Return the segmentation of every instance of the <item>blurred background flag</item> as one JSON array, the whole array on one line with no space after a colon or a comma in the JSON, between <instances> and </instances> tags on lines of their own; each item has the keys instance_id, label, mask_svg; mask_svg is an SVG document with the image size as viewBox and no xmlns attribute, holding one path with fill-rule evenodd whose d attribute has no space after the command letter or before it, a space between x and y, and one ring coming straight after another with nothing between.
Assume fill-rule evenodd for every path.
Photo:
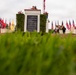
<instances>
[{"instance_id":1,"label":"blurred background flag","mask_svg":"<svg viewBox=\"0 0 76 75\"><path fill-rule=\"evenodd\" d=\"M71 31L71 21L69 19L69 28Z\"/></svg>"},{"instance_id":2,"label":"blurred background flag","mask_svg":"<svg viewBox=\"0 0 76 75\"><path fill-rule=\"evenodd\" d=\"M5 23L7 26L7 19L5 19Z\"/></svg>"},{"instance_id":3,"label":"blurred background flag","mask_svg":"<svg viewBox=\"0 0 76 75\"><path fill-rule=\"evenodd\" d=\"M5 28L6 26L6 24L5 24L3 19L0 18L0 26L1 28Z\"/></svg>"},{"instance_id":4,"label":"blurred background flag","mask_svg":"<svg viewBox=\"0 0 76 75\"><path fill-rule=\"evenodd\" d=\"M15 27L14 19L13 21L12 19L11 26L11 30L14 31Z\"/></svg>"},{"instance_id":5,"label":"blurred background flag","mask_svg":"<svg viewBox=\"0 0 76 75\"><path fill-rule=\"evenodd\" d=\"M6 28L6 23L4 23L4 19L2 19L3 27L4 28Z\"/></svg>"},{"instance_id":6,"label":"blurred background flag","mask_svg":"<svg viewBox=\"0 0 76 75\"><path fill-rule=\"evenodd\" d=\"M68 30L70 29L69 26L68 22L66 20L66 26Z\"/></svg>"},{"instance_id":7,"label":"blurred background flag","mask_svg":"<svg viewBox=\"0 0 76 75\"><path fill-rule=\"evenodd\" d=\"M9 29L11 29L11 21L9 21Z\"/></svg>"},{"instance_id":8,"label":"blurred background flag","mask_svg":"<svg viewBox=\"0 0 76 75\"><path fill-rule=\"evenodd\" d=\"M63 21L62 20L62 25L64 25Z\"/></svg>"},{"instance_id":9,"label":"blurred background flag","mask_svg":"<svg viewBox=\"0 0 76 75\"><path fill-rule=\"evenodd\" d=\"M53 24L53 20L51 24L51 29L53 30L54 29Z\"/></svg>"},{"instance_id":10,"label":"blurred background flag","mask_svg":"<svg viewBox=\"0 0 76 75\"><path fill-rule=\"evenodd\" d=\"M75 23L73 19L72 24L75 29Z\"/></svg>"}]
</instances>

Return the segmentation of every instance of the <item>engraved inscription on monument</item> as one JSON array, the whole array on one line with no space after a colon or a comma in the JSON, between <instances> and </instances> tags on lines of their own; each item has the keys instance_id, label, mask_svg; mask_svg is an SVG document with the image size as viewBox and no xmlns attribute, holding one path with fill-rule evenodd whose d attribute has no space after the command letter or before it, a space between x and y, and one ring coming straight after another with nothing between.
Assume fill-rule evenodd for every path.
<instances>
[{"instance_id":1,"label":"engraved inscription on monument","mask_svg":"<svg viewBox=\"0 0 76 75\"><path fill-rule=\"evenodd\" d=\"M37 32L37 28L38 16L36 15L27 15L27 31L30 31L31 32L36 30Z\"/></svg>"}]
</instances>

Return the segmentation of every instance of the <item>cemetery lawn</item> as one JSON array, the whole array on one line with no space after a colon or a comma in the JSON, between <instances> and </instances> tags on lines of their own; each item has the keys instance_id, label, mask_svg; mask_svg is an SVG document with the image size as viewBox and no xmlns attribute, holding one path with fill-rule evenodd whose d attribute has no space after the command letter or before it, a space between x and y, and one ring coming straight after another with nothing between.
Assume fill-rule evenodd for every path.
<instances>
[{"instance_id":1,"label":"cemetery lawn","mask_svg":"<svg viewBox=\"0 0 76 75\"><path fill-rule=\"evenodd\" d=\"M54 35L50 33L42 35L41 34L41 33L32 32L32 33L27 32L27 33L20 32L16 32L14 33L6 34L2 34L2 37L0 33L0 75L76 75L76 36L71 34L66 35L62 35L56 34Z\"/></svg>"}]
</instances>

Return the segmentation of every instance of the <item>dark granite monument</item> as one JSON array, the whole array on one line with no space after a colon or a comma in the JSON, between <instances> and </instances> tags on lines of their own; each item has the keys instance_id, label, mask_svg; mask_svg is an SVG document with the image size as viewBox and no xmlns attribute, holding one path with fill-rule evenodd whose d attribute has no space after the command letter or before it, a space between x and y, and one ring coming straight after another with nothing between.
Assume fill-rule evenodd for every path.
<instances>
[{"instance_id":1,"label":"dark granite monument","mask_svg":"<svg viewBox=\"0 0 76 75\"><path fill-rule=\"evenodd\" d=\"M31 32L36 30L37 32L37 28L38 16L36 15L28 15L27 18L27 31L30 31Z\"/></svg>"}]
</instances>

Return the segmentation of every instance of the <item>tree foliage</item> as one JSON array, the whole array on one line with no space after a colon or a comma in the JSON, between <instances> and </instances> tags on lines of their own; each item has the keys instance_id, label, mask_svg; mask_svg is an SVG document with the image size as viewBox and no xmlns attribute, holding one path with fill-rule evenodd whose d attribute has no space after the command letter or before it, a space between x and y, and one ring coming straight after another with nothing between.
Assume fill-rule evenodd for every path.
<instances>
[{"instance_id":1,"label":"tree foliage","mask_svg":"<svg viewBox=\"0 0 76 75\"><path fill-rule=\"evenodd\" d=\"M46 23L47 15L41 14L40 17L40 31L43 33L45 33L46 29Z\"/></svg>"},{"instance_id":2,"label":"tree foliage","mask_svg":"<svg viewBox=\"0 0 76 75\"><path fill-rule=\"evenodd\" d=\"M17 23L16 27L17 25L17 30L25 31L24 30L24 25L25 15L23 14L16 14L16 23L17 21L16 25Z\"/></svg>"}]
</instances>

